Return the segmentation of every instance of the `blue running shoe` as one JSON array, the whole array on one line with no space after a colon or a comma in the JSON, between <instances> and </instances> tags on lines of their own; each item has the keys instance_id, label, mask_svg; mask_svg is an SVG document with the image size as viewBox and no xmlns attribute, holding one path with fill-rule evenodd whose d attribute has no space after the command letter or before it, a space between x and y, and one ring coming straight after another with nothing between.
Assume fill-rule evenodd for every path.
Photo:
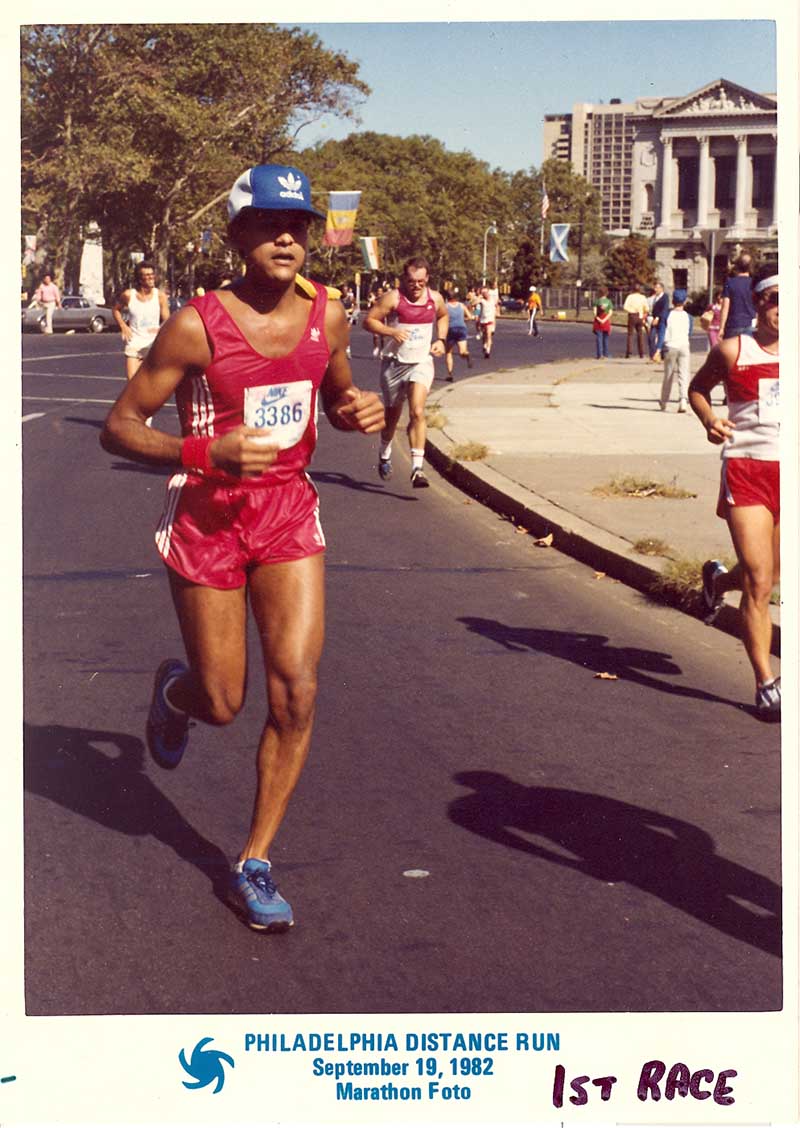
<instances>
[{"instance_id":1,"label":"blue running shoe","mask_svg":"<svg viewBox=\"0 0 800 1128\"><path fill-rule=\"evenodd\" d=\"M189 714L179 713L167 704L164 694L164 687L170 681L188 672L184 663L176 659L168 659L160 664L155 675L153 691L146 727L146 740L151 755L158 765L166 769L175 769L182 759L188 740Z\"/></svg>"},{"instance_id":2,"label":"blue running shoe","mask_svg":"<svg viewBox=\"0 0 800 1128\"><path fill-rule=\"evenodd\" d=\"M250 857L242 863L240 868L234 867L231 873L230 898L232 902L245 916L250 927L256 930L277 931L285 931L294 924L292 908L279 893L271 876L271 866L270 862Z\"/></svg>"},{"instance_id":3,"label":"blue running shoe","mask_svg":"<svg viewBox=\"0 0 800 1128\"><path fill-rule=\"evenodd\" d=\"M378 471L382 480L388 480L392 475L392 464L391 459L379 458Z\"/></svg>"}]
</instances>

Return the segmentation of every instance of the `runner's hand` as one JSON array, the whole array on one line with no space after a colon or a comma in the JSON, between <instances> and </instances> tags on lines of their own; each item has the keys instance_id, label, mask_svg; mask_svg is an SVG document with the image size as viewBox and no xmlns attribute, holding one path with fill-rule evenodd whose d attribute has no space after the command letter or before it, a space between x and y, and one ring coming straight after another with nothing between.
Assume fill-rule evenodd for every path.
<instances>
[{"instance_id":1,"label":"runner's hand","mask_svg":"<svg viewBox=\"0 0 800 1128\"><path fill-rule=\"evenodd\" d=\"M445 351L445 345L443 341L439 339L432 344L430 352L434 356L438 357L444 355Z\"/></svg>"},{"instance_id":2,"label":"runner's hand","mask_svg":"<svg viewBox=\"0 0 800 1128\"><path fill-rule=\"evenodd\" d=\"M391 332L391 337L397 342L401 344L409 338L410 334L408 330L401 328L393 328Z\"/></svg>"},{"instance_id":3,"label":"runner's hand","mask_svg":"<svg viewBox=\"0 0 800 1128\"><path fill-rule=\"evenodd\" d=\"M278 443L269 441L269 432L262 429L252 428L243 424L214 440L209 449L210 458L214 467L241 477L255 477L267 470L276 461L279 451Z\"/></svg>"},{"instance_id":4,"label":"runner's hand","mask_svg":"<svg viewBox=\"0 0 800 1128\"><path fill-rule=\"evenodd\" d=\"M131 341L133 337L133 332L129 325L123 322L123 324L120 329L121 336L125 342Z\"/></svg>"},{"instance_id":5,"label":"runner's hand","mask_svg":"<svg viewBox=\"0 0 800 1128\"><path fill-rule=\"evenodd\" d=\"M713 416L706 424L706 428L708 441L715 445L719 445L723 443L732 436L736 424L725 418Z\"/></svg>"},{"instance_id":6,"label":"runner's hand","mask_svg":"<svg viewBox=\"0 0 800 1128\"><path fill-rule=\"evenodd\" d=\"M371 392L363 392L356 387L352 386L343 393L334 409L334 414L341 422L344 428L369 433L384 429L385 419L383 405L378 396Z\"/></svg>"}]
</instances>

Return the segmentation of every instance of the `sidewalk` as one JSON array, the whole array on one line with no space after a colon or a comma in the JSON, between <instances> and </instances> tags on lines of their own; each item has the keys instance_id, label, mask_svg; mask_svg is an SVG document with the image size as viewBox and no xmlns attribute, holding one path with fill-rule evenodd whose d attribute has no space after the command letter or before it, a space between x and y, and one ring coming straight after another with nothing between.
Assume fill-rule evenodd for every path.
<instances>
[{"instance_id":1,"label":"sidewalk","mask_svg":"<svg viewBox=\"0 0 800 1128\"><path fill-rule=\"evenodd\" d=\"M430 412L442 415L441 427L428 427L428 457L434 466L457 485L539 537L553 533L553 546L647 593L654 589L673 560L734 557L726 523L715 516L720 467L719 449L709 444L694 413L677 414L677 386L667 412L661 413L658 403L663 366L638 359L585 359L500 370L465 379L458 370L455 384L435 383L428 400ZM677 487L697 496L687 498L605 496L595 493L615 478L632 477ZM737 593L721 611L716 625L738 634ZM486 445L489 453L480 461L463 461L457 448L469 443ZM647 538L663 542L660 556L648 555L633 547ZM702 599L673 600L693 614L702 614ZM779 608L773 607L774 647L779 646ZM692 354L692 373L703 363L704 354Z\"/></svg>"}]
</instances>

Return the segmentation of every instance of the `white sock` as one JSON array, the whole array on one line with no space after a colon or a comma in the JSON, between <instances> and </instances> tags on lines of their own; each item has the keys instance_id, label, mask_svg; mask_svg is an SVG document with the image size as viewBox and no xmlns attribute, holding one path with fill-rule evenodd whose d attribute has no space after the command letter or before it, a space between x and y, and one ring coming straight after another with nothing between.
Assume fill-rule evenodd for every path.
<instances>
[{"instance_id":1,"label":"white sock","mask_svg":"<svg viewBox=\"0 0 800 1128\"><path fill-rule=\"evenodd\" d=\"M379 455L380 459L384 460L388 460L391 458L392 440L388 441L390 442L384 444L381 440Z\"/></svg>"},{"instance_id":2,"label":"white sock","mask_svg":"<svg viewBox=\"0 0 800 1128\"><path fill-rule=\"evenodd\" d=\"M411 448L412 464L412 471L422 468L424 459L424 450L422 450Z\"/></svg>"}]
</instances>

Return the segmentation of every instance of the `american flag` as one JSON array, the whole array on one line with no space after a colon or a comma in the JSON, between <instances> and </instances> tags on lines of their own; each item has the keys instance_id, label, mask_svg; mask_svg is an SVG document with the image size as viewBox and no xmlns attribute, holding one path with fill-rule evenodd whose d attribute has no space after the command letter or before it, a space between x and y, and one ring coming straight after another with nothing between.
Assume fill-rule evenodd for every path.
<instances>
[{"instance_id":1,"label":"american flag","mask_svg":"<svg viewBox=\"0 0 800 1128\"><path fill-rule=\"evenodd\" d=\"M546 185L543 184L542 193L541 214L541 218L544 220L549 209L549 198L547 192Z\"/></svg>"}]
</instances>

